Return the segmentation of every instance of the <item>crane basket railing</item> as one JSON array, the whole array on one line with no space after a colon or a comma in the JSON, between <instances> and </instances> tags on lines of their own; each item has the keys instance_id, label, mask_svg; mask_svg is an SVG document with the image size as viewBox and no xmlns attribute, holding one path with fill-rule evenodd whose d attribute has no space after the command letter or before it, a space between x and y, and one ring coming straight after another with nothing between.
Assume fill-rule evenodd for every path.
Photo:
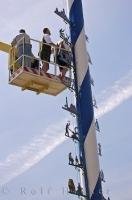
<instances>
[{"instance_id":1,"label":"crane basket railing","mask_svg":"<svg viewBox=\"0 0 132 200\"><path fill-rule=\"evenodd\" d=\"M8 66L11 76L18 68L23 67L29 67L38 69L40 72L42 69L43 62L44 63L49 63L49 69L48 73L50 73L56 76L59 74L60 68L63 69L65 69L70 72L69 73L68 77L71 78L71 70L73 66L72 63L72 52L70 48L68 50L63 48L61 48L56 45L49 44L33 39L31 39L31 44L26 44L24 40L26 39L22 38L16 43L18 44L14 46L10 49L9 54L9 59ZM40 52L43 44L51 47L51 52L50 61L42 60L40 57ZM66 64L65 66L63 63L63 66L59 64L57 60L57 56L60 51L63 55L65 55L62 59ZM35 65L36 62L36 67Z\"/></svg>"}]
</instances>

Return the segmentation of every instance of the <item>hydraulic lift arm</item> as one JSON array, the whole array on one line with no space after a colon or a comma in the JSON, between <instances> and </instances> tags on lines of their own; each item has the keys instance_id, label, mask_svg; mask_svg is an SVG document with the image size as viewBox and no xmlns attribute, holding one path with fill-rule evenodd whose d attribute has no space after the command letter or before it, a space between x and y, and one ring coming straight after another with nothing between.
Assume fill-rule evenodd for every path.
<instances>
[{"instance_id":1,"label":"hydraulic lift arm","mask_svg":"<svg viewBox=\"0 0 132 200\"><path fill-rule=\"evenodd\" d=\"M11 45L10 45L6 43L0 42L0 51L2 51L6 53L9 53L10 48L11 50Z\"/></svg>"}]
</instances>

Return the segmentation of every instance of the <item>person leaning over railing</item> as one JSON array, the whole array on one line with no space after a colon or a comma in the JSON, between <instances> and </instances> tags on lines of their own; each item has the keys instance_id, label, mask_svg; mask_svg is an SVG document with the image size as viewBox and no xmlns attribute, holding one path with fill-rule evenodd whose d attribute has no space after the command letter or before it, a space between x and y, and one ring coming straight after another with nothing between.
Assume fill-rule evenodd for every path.
<instances>
[{"instance_id":1,"label":"person leaning over railing","mask_svg":"<svg viewBox=\"0 0 132 200\"><path fill-rule=\"evenodd\" d=\"M48 28L44 28L43 30L43 34L44 34L42 39L42 43L41 48L39 54L42 61L43 67L42 65L42 70L46 73L49 69L49 65L51 53L51 46L56 46L51 40L51 33L49 29Z\"/></svg>"},{"instance_id":2,"label":"person leaning over railing","mask_svg":"<svg viewBox=\"0 0 132 200\"><path fill-rule=\"evenodd\" d=\"M62 79L65 77L66 73L68 70L68 68L71 64L71 60L70 49L68 45L66 44L64 40L60 41L58 44L58 48L56 52L56 61L59 66L60 71L60 75L59 75L61 78Z\"/></svg>"},{"instance_id":3,"label":"person leaning over railing","mask_svg":"<svg viewBox=\"0 0 132 200\"><path fill-rule=\"evenodd\" d=\"M26 33L24 29L22 29L18 32L20 33L15 37L11 43L12 46L17 48L17 56L19 65L22 66L22 64L24 64L24 66L29 67L31 67L31 58L28 57L29 56L31 57L32 55L31 50L32 46L30 40L30 36L27 34ZM24 57L24 62L22 63L23 59ZM22 57L21 56L25 55L26 56Z\"/></svg>"}]
</instances>

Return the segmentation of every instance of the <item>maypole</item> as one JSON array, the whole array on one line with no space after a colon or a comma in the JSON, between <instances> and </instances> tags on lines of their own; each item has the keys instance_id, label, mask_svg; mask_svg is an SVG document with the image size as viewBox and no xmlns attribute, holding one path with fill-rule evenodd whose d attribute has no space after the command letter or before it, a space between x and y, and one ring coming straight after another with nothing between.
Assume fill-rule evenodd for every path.
<instances>
[{"instance_id":1,"label":"maypole","mask_svg":"<svg viewBox=\"0 0 132 200\"><path fill-rule=\"evenodd\" d=\"M79 136L80 156L82 156L84 165L84 178L86 193L86 199L95 200L103 200L101 181L100 174L99 161L97 145L96 134L96 126L94 117L93 104L91 88L91 81L89 67L89 62L88 55L86 47L86 37L84 27L84 20L83 15L82 0L67 0L69 12L70 30L72 47L73 51L74 73L75 82L76 98L76 107L78 115L77 116L77 120L79 132Z\"/></svg>"}]
</instances>

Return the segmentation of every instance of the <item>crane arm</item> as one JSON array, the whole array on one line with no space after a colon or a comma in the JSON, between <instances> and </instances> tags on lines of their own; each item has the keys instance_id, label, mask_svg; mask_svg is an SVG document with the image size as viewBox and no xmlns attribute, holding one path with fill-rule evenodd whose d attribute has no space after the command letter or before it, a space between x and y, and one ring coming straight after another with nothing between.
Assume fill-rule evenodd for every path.
<instances>
[{"instance_id":1,"label":"crane arm","mask_svg":"<svg viewBox=\"0 0 132 200\"><path fill-rule=\"evenodd\" d=\"M9 53L9 51L12 47L12 46L6 43L2 42L0 42L0 50L6 52L4 53Z\"/></svg>"}]
</instances>

